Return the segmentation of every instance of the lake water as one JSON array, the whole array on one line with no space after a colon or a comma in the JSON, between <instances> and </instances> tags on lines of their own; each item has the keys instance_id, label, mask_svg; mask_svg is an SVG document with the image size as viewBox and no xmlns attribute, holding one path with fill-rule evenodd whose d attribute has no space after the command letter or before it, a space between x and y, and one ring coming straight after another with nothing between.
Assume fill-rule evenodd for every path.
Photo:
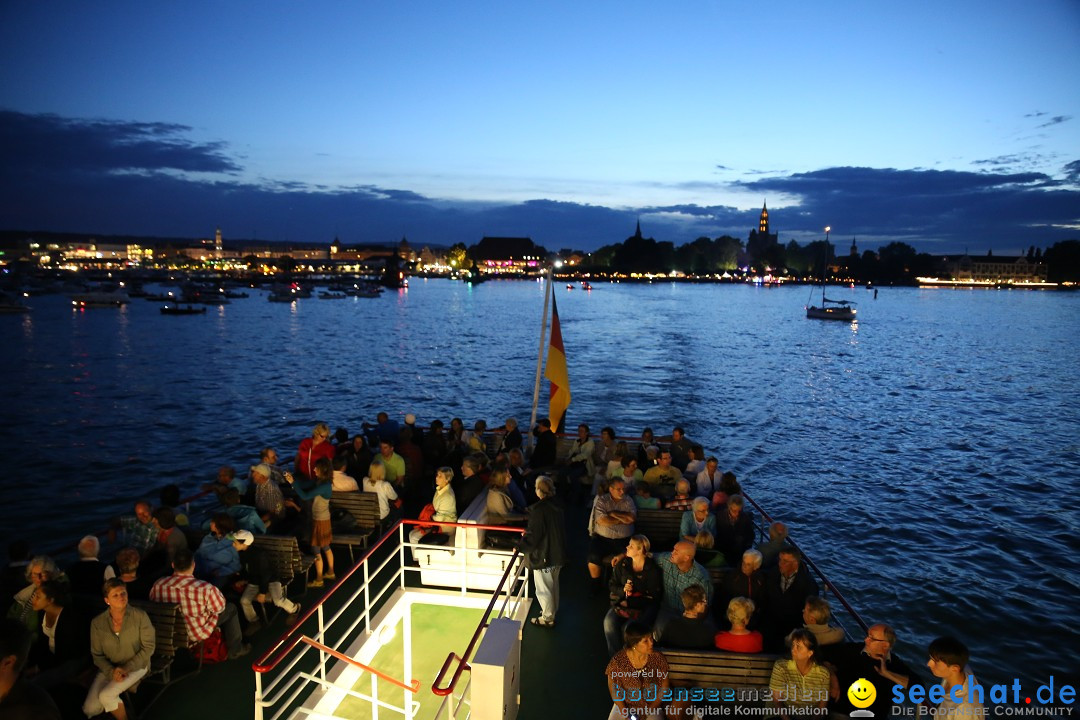
<instances>
[{"instance_id":1,"label":"lake water","mask_svg":"<svg viewBox=\"0 0 1080 720\"><path fill-rule=\"evenodd\" d=\"M1080 363L1080 293L883 288L876 300L864 288L829 291L859 301L858 326L805 319L809 288L658 284L598 284L591 293L556 286L573 394L568 421L614 426L619 435L637 435L647 423L665 435L678 423L730 468L759 503L792 527L792 534L870 621L891 621L901 634L901 652L920 663L930 638L950 632L969 643L980 678L1041 683L1080 668L1078 540L1080 459ZM192 317L162 317L156 304L136 299L124 309L73 310L64 296L34 297L32 315L0 317L4 401L0 409L0 450L9 463L0 512L3 540L28 536L39 550L83 533L128 506L128 499L170 481L192 490L224 463L246 468L267 443L290 455L317 420L354 429L383 409L398 418L413 411L421 424L454 416L497 424L511 415L527 424L531 403L543 294L542 283L495 281L474 288L450 281L413 279L410 289L375 298L269 304L263 292Z\"/></svg>"}]
</instances>

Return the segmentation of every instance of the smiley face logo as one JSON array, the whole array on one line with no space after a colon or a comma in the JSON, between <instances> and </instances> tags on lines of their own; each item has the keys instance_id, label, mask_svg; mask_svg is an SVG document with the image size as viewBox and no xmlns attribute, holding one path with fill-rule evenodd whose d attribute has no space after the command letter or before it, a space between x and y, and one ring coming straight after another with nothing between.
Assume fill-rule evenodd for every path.
<instances>
[{"instance_id":1,"label":"smiley face logo","mask_svg":"<svg viewBox=\"0 0 1080 720\"><path fill-rule=\"evenodd\" d=\"M872 704L876 698L876 689L874 685L864 678L860 678L852 683L847 692L847 696L852 705L858 708L866 708Z\"/></svg>"}]
</instances>

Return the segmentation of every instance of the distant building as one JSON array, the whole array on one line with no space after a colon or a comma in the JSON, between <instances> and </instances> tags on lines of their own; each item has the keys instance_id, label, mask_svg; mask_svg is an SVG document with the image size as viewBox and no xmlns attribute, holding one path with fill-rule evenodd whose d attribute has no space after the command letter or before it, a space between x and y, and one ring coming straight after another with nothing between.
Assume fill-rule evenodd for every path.
<instances>
[{"instance_id":1,"label":"distant building","mask_svg":"<svg viewBox=\"0 0 1080 720\"><path fill-rule=\"evenodd\" d=\"M778 233L770 232L770 224L767 203L763 202L763 207L759 217L759 226L750 232L746 246L746 251L752 264L764 261L770 250L778 245Z\"/></svg>"},{"instance_id":2,"label":"distant building","mask_svg":"<svg viewBox=\"0 0 1080 720\"><path fill-rule=\"evenodd\" d=\"M538 269L546 252L543 248L534 244L530 237L497 237L485 236L480 242L468 249L468 254L485 273L526 273Z\"/></svg>"},{"instance_id":3,"label":"distant building","mask_svg":"<svg viewBox=\"0 0 1080 720\"><path fill-rule=\"evenodd\" d=\"M946 255L937 257L937 272L938 278L963 281L1004 283L1013 282L1047 282L1048 265L1040 259L1030 258L1023 256L998 256L990 255L973 257L965 253L961 255Z\"/></svg>"}]
</instances>

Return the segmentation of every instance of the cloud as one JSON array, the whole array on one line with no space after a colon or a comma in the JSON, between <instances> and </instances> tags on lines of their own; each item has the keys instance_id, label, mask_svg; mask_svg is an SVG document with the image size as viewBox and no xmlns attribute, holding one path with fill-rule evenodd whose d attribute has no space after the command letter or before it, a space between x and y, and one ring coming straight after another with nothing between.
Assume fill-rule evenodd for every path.
<instances>
[{"instance_id":1,"label":"cloud","mask_svg":"<svg viewBox=\"0 0 1080 720\"><path fill-rule=\"evenodd\" d=\"M391 242L405 236L418 245L474 244L485 235L529 236L544 247L591 250L626 239L640 218L644 235L677 244L727 234L744 239L756 225L760 208L679 204L613 207L539 198L523 202L450 200L368 183L339 187L281 179L240 180L244 169L226 144L191 141L191 129L179 124L69 119L0 110L0 228L199 237L220 226L229 238L329 242L336 234L346 243ZM1024 157L1008 155L980 161L978 171L840 167L797 173L741 174L742 180L727 182L650 183L656 187L745 192L769 199L772 228L783 242L813 240L829 224L838 238L854 234L863 249L899 239L928 251L951 251L965 247L1009 250L1075 237L1080 214L1080 159L1063 166L1062 177L1010 169L1024 163Z\"/></svg>"},{"instance_id":2,"label":"cloud","mask_svg":"<svg viewBox=\"0 0 1080 720\"><path fill-rule=\"evenodd\" d=\"M0 109L0 150L8 171L54 169L95 173L179 171L184 172L237 173L241 168L224 153L224 143L197 143L183 137L192 128L178 124L76 119L67 119L49 114L29 115Z\"/></svg>"},{"instance_id":3,"label":"cloud","mask_svg":"<svg viewBox=\"0 0 1080 720\"><path fill-rule=\"evenodd\" d=\"M1072 116L1059 115L1053 117L1048 121L1038 126L1040 128L1044 128L1064 123L1072 119Z\"/></svg>"}]
</instances>

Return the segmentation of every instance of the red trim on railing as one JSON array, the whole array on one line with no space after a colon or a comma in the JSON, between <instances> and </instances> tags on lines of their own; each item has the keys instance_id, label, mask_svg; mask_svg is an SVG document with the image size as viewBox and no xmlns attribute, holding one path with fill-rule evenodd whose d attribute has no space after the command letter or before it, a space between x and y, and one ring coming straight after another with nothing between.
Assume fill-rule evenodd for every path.
<instances>
[{"instance_id":1,"label":"red trim on railing","mask_svg":"<svg viewBox=\"0 0 1080 720\"><path fill-rule=\"evenodd\" d=\"M322 597L308 609L306 613L267 650L251 665L254 672L263 673L273 670L301 641L302 635L294 635L305 621L311 618L333 593L358 571L363 564L378 549L403 525L440 525L467 528L512 531L524 533L525 528L450 522L439 522L404 519L398 521L344 574L328 589L324 593Z\"/></svg>"},{"instance_id":2,"label":"red trim on railing","mask_svg":"<svg viewBox=\"0 0 1080 720\"><path fill-rule=\"evenodd\" d=\"M481 633L489 625L488 620L501 590L505 583L510 572L514 567L515 561L520 553L516 548L498 584L492 594L491 598L464 654L460 656L453 652L450 653L432 684L431 690L435 695L446 696L452 693L462 673L466 667ZM448 687L442 688L438 687L450 664L456 658L460 661Z\"/></svg>"},{"instance_id":3,"label":"red trim on railing","mask_svg":"<svg viewBox=\"0 0 1080 720\"><path fill-rule=\"evenodd\" d=\"M303 635L300 640L324 652L361 669L371 673L382 679L395 685L403 689L409 690L415 694L419 691L420 685L420 680L414 679L409 684L392 677L372 667L360 662L313 639Z\"/></svg>"}]
</instances>

